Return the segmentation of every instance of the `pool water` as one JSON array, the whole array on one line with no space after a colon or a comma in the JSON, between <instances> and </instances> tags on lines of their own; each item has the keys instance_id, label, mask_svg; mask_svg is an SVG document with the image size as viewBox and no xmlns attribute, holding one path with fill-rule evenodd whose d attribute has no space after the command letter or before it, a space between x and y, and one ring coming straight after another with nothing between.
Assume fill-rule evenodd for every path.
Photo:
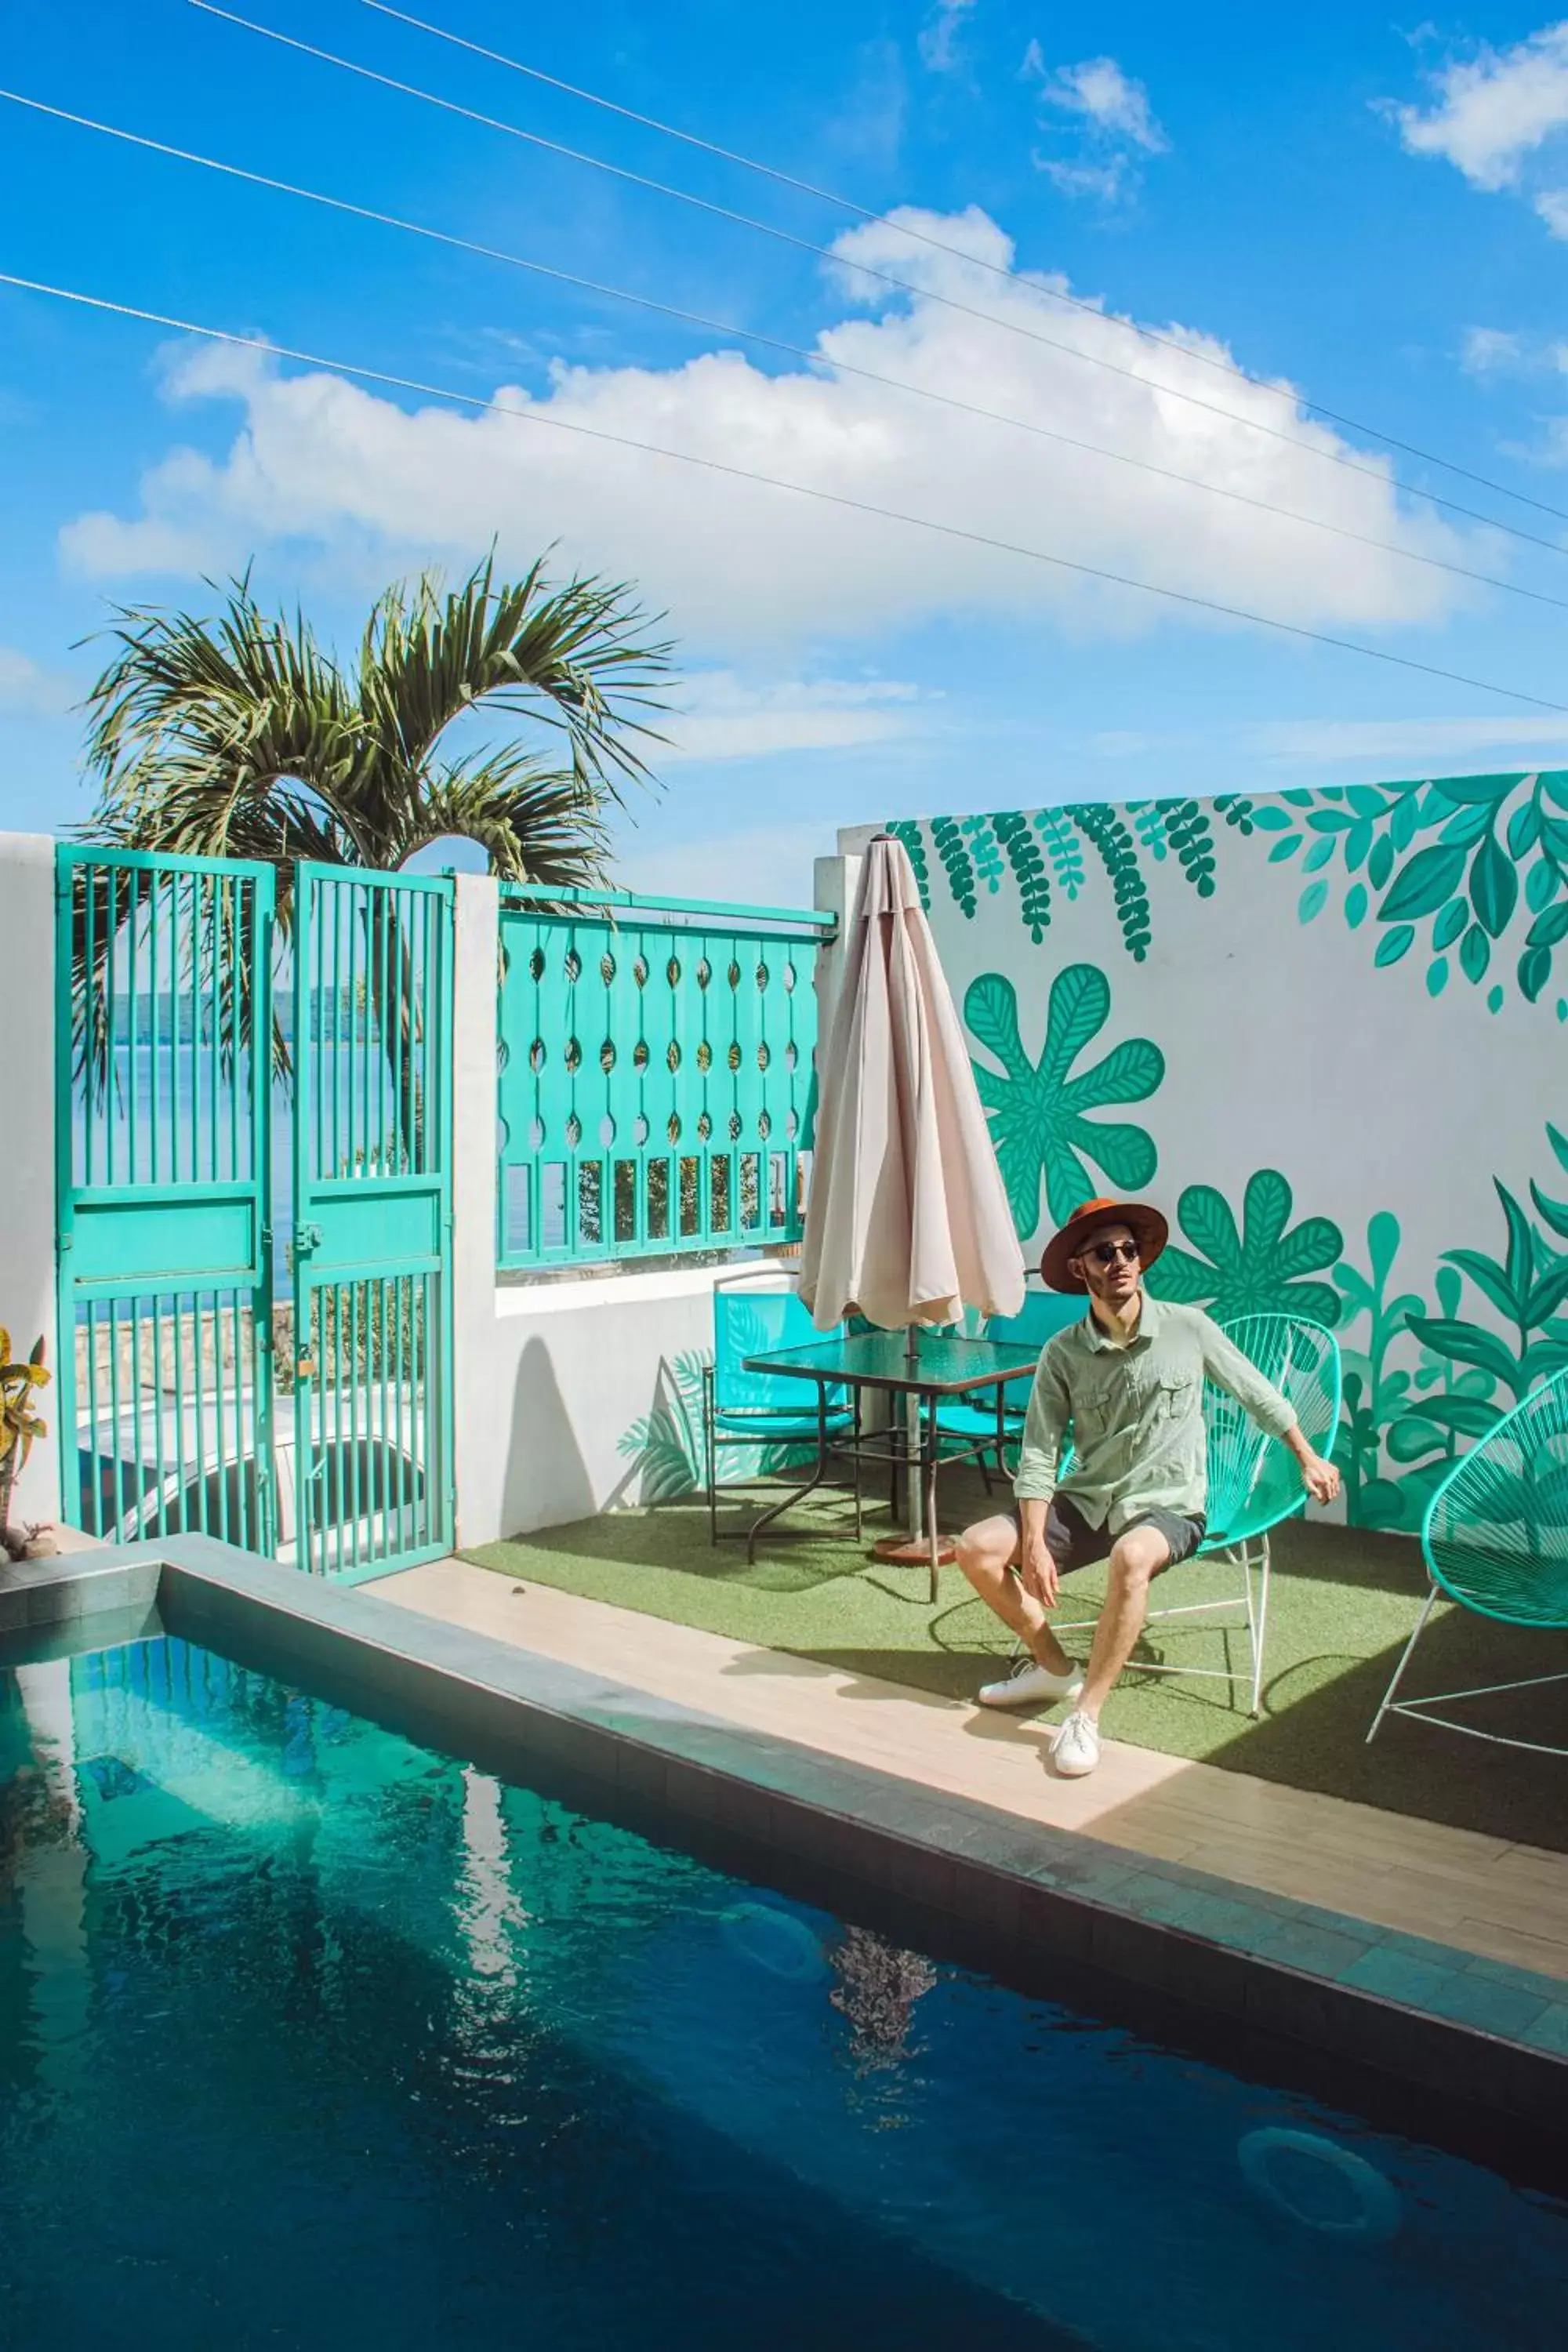
<instances>
[{"instance_id":1,"label":"pool water","mask_svg":"<svg viewBox=\"0 0 1568 2352\"><path fill-rule=\"evenodd\" d=\"M1568 2209L1485 2169L918 1955L374 1726L292 1686L169 1638L0 1674L0 2343L14 2347L1112 2347L1115 2352L1505 2345L1558 2351L1568 2330Z\"/></svg>"}]
</instances>

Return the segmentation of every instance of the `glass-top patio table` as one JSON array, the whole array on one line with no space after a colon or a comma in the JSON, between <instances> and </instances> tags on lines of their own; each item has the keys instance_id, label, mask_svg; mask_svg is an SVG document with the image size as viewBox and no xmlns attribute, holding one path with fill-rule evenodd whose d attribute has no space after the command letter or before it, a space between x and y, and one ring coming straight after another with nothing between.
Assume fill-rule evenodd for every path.
<instances>
[{"instance_id":1,"label":"glass-top patio table","mask_svg":"<svg viewBox=\"0 0 1568 2352\"><path fill-rule=\"evenodd\" d=\"M858 1435L847 1440L841 1434L830 1438L827 1399L833 1388L879 1391L918 1401L921 1520L929 1537L931 1601L937 1600L941 1547L936 1511L936 1475L939 1458L950 1463L998 1454L1007 1440L1008 1386L1032 1379L1040 1355L1037 1346L937 1334L875 1330L746 1358L746 1370L816 1382L817 1390L817 1460L809 1478L757 1517L748 1536L748 1559L754 1559L756 1539L763 1530L822 1483L833 1453L901 1465L908 1461L908 1438L897 1423L886 1433ZM977 1401L987 1389L995 1394L995 1431L969 1440L938 1435L938 1401L963 1396ZM1014 1406L1024 1400L1015 1386Z\"/></svg>"}]
</instances>

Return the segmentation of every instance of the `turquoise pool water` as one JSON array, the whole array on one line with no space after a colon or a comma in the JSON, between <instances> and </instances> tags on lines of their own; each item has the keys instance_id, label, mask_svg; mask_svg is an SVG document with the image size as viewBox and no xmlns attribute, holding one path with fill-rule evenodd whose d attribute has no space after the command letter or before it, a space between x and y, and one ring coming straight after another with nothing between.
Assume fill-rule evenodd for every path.
<instances>
[{"instance_id":1,"label":"turquoise pool water","mask_svg":"<svg viewBox=\"0 0 1568 2352\"><path fill-rule=\"evenodd\" d=\"M1568 2210L1487 2170L921 1957L379 1728L277 1680L163 1638L0 1675L0 2342L11 2347L488 2347L924 2352L1093 2344L1117 2352L1500 2346L1558 2352L1568 2331Z\"/></svg>"}]
</instances>

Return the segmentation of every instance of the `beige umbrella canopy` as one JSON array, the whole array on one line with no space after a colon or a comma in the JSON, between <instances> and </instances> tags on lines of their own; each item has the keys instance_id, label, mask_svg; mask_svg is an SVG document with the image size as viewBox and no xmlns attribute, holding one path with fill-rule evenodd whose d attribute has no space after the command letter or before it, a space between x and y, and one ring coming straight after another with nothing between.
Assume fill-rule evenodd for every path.
<instances>
[{"instance_id":1,"label":"beige umbrella canopy","mask_svg":"<svg viewBox=\"0 0 1568 2352\"><path fill-rule=\"evenodd\" d=\"M957 1013L942 971L907 851L897 839L880 835L866 851L855 907L844 936L842 980L826 1053L820 1061L814 1155L798 1286L819 1328L828 1328L853 1309L886 1328L957 1322L967 1305L986 1315L1016 1313L1026 1293L1023 1257Z\"/></svg>"}]
</instances>

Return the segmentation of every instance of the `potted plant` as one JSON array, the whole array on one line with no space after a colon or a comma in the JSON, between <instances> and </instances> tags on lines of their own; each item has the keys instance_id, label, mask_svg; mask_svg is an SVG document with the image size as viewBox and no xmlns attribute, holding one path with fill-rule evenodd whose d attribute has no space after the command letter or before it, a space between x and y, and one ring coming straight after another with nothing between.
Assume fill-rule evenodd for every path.
<instances>
[{"instance_id":1,"label":"potted plant","mask_svg":"<svg viewBox=\"0 0 1568 2352\"><path fill-rule=\"evenodd\" d=\"M26 1361L12 1360L10 1333L0 1326L0 1551L13 1559L39 1556L35 1548L47 1531L37 1528L11 1527L9 1508L14 1483L37 1438L47 1434L47 1424L35 1409L36 1392L49 1384L51 1375L44 1365L45 1339L40 1336Z\"/></svg>"}]
</instances>

